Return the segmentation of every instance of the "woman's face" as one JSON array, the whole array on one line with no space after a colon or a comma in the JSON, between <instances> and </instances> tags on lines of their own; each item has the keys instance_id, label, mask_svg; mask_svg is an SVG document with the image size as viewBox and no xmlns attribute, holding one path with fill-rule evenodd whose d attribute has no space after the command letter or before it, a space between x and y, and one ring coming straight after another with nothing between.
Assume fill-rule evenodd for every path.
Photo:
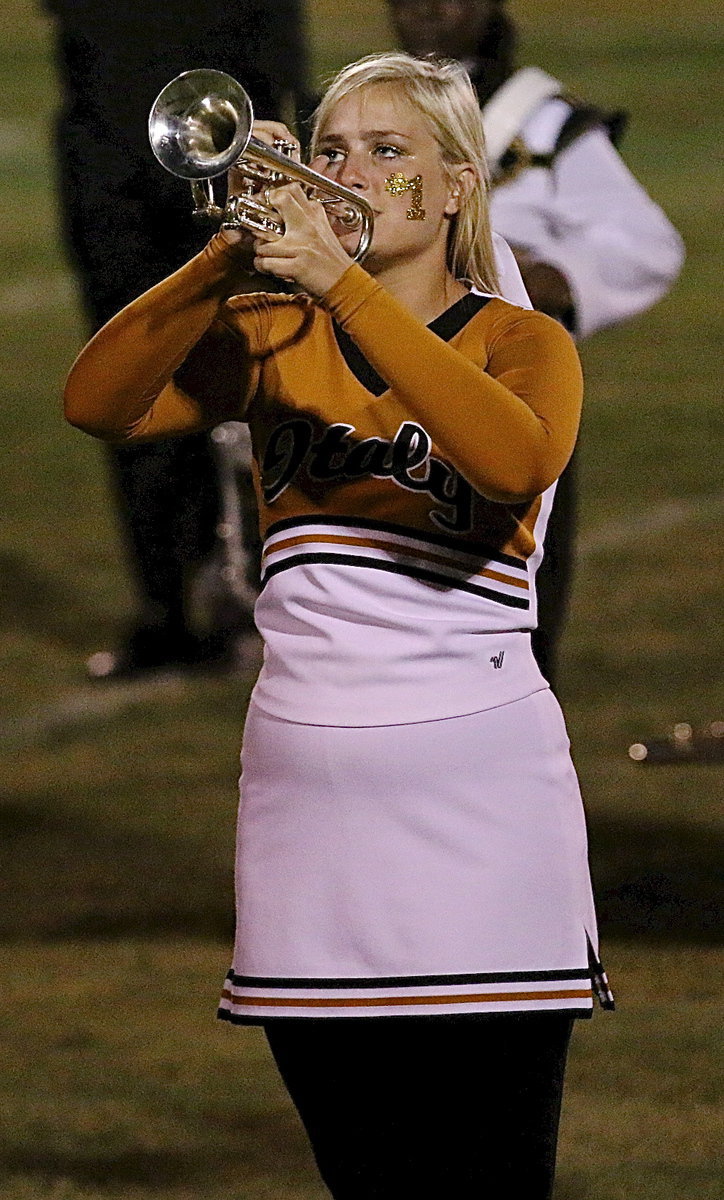
<instances>
[{"instance_id":1,"label":"woman's face","mask_svg":"<svg viewBox=\"0 0 724 1200\"><path fill-rule=\"evenodd\" d=\"M459 208L457 193L461 186L452 181L442 162L439 146L420 113L393 84L380 83L361 88L341 100L331 112L317 139L317 152L312 167L363 196L371 205L375 218L372 248L365 262L367 269L422 255L434 257L441 250L444 263L450 218ZM353 253L358 237L357 233L347 234L333 225L344 248ZM417 212L416 218L407 217L408 212Z\"/></svg>"}]
</instances>

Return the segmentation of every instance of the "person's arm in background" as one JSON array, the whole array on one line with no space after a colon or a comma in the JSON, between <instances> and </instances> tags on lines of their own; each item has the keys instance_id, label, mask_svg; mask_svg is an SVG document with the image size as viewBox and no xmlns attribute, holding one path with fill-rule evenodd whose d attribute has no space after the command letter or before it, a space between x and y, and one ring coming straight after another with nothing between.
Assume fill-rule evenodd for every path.
<instances>
[{"instance_id":1,"label":"person's arm in background","mask_svg":"<svg viewBox=\"0 0 724 1200\"><path fill-rule=\"evenodd\" d=\"M682 267L684 252L681 238L663 213L629 171L602 128L584 133L557 155L551 168L527 168L520 176L493 192L493 219L495 227L513 246L533 306L563 321L579 339L647 310L667 293ZM526 131L526 142L535 149L535 127Z\"/></svg>"}]
</instances>

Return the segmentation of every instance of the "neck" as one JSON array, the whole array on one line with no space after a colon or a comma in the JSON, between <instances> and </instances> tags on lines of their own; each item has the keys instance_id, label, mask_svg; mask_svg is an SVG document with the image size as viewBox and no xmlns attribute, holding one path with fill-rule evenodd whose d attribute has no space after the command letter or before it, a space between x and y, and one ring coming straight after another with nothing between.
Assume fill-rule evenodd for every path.
<instances>
[{"instance_id":1,"label":"neck","mask_svg":"<svg viewBox=\"0 0 724 1200\"><path fill-rule=\"evenodd\" d=\"M424 324L428 324L467 293L468 289L449 272L445 263L422 263L419 258L412 262L397 262L377 265L373 262L364 266L374 278L418 319Z\"/></svg>"}]
</instances>

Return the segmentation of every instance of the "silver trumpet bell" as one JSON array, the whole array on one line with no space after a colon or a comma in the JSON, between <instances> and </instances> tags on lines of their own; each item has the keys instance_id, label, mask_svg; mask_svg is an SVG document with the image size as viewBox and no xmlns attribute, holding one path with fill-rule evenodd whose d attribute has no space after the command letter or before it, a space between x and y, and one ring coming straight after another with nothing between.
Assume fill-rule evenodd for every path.
<instances>
[{"instance_id":1,"label":"silver trumpet bell","mask_svg":"<svg viewBox=\"0 0 724 1200\"><path fill-rule=\"evenodd\" d=\"M353 261L361 261L369 248L373 231L373 211L360 195L291 158L295 144L278 140L273 148L251 135L254 117L251 101L243 87L227 73L202 68L180 74L161 90L149 114L149 138L155 158L172 174L191 181L195 215L219 221L223 227L283 235L284 224L269 202L269 190L286 182L300 182L309 196L322 203L335 220L351 231L361 230ZM240 193L229 196L223 209L215 202L212 180L234 166L243 174Z\"/></svg>"}]
</instances>

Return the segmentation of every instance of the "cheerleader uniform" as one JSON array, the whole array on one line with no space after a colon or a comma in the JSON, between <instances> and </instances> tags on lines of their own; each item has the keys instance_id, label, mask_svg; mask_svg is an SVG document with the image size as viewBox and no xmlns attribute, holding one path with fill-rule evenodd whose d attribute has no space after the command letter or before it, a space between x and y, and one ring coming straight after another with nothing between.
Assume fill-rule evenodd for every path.
<instances>
[{"instance_id":1,"label":"cheerleader uniform","mask_svg":"<svg viewBox=\"0 0 724 1200\"><path fill-rule=\"evenodd\" d=\"M342 1017L549 1011L588 1016L592 1005L590 957L597 944L583 812L560 709L530 654L530 631L536 623L534 579L555 484L532 503L510 504L486 501L455 468L358 346L364 335L379 338L389 297L361 269L352 267L324 301L328 312L297 297L244 297L230 303L259 375L248 383L248 417L259 468L264 544L262 588L255 615L265 642L264 662L247 717L243 747L237 859L237 934L234 958L220 1005L219 1016L241 1024L285 1017ZM430 333L481 368L523 372L520 356L555 355L568 336L551 321L494 299L467 296L432 323ZM430 387L455 406L443 363L417 361L421 351L389 336L397 379L427 371ZM570 353L552 386L563 419L576 420L577 359Z\"/></svg>"},{"instance_id":2,"label":"cheerleader uniform","mask_svg":"<svg viewBox=\"0 0 724 1200\"><path fill-rule=\"evenodd\" d=\"M216 236L201 254L126 310L95 337L105 354L81 356L65 390L69 419L100 436L127 443L201 428L232 417L248 420L254 449L264 550L257 621L265 642L264 661L248 713L243 750L237 862L238 933L219 1015L229 1020L555 1011L582 1016L592 1009L591 961L597 962L597 940L582 806L560 709L530 654L530 632L536 625L535 577L557 476L571 454L579 418L582 377L570 335L551 319L494 297L467 295L425 328L358 265L352 264L320 304L303 295L223 296L233 252Z\"/></svg>"}]
</instances>

